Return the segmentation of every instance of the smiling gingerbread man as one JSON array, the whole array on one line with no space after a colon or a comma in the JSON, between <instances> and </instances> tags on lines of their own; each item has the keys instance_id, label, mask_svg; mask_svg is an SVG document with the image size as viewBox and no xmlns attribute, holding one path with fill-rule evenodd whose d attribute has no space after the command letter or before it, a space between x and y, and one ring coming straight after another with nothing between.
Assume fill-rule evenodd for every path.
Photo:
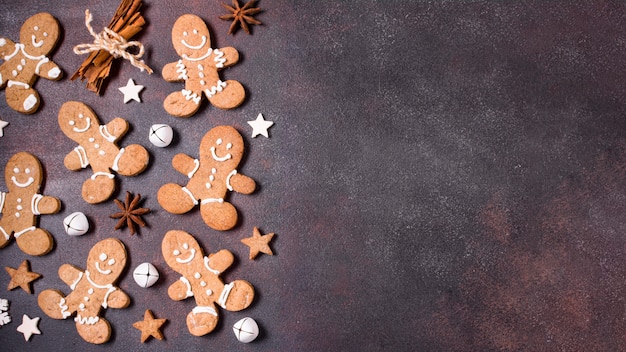
<instances>
[{"instance_id":1,"label":"smiling gingerbread man","mask_svg":"<svg viewBox=\"0 0 626 352\"><path fill-rule=\"evenodd\" d=\"M87 267L84 271L70 264L64 264L58 269L59 276L73 291L66 296L60 291L53 289L44 290L38 297L38 305L46 315L54 319L65 319L76 313L75 322L78 333L85 341L95 344L100 344L109 340L111 332L111 327L108 321L99 315L102 308L126 308L130 303L130 298L126 293L114 285L126 266L126 251L122 242L113 238L108 238L95 244L90 251L87 260Z\"/></svg>"},{"instance_id":2,"label":"smiling gingerbread man","mask_svg":"<svg viewBox=\"0 0 626 352\"><path fill-rule=\"evenodd\" d=\"M59 67L46 56L55 48L60 32L58 21L49 13L38 13L25 21L20 30L20 43L15 43L8 39L0 37L0 55L5 61L0 67L0 88L6 87L6 101L13 110L30 115L35 112L40 104L40 98L38 92L31 87L39 76L50 80L58 80L63 76Z\"/></svg>"},{"instance_id":3,"label":"smiling gingerbread man","mask_svg":"<svg viewBox=\"0 0 626 352\"><path fill-rule=\"evenodd\" d=\"M0 248L4 247L9 243L12 236L16 239L19 248L25 253L32 255L43 255L49 252L53 247L53 238L49 232L36 226L38 214L55 214L61 209L61 202L56 197L44 196L38 193L43 181L43 169L38 159L30 153L20 152L11 157L5 167L5 179L9 192L0 192L0 212L3 216L0 220Z\"/></svg>"},{"instance_id":4,"label":"smiling gingerbread man","mask_svg":"<svg viewBox=\"0 0 626 352\"><path fill-rule=\"evenodd\" d=\"M253 179L240 173L236 169L242 159L244 150L243 139L237 130L230 126L217 126L206 133L200 144L200 159L195 159L185 154L178 154L173 157L172 164L175 169L190 178L185 187L172 183L162 185L157 194L158 203L167 211L176 214L182 214L189 211L199 204L201 215L205 223L211 228L222 231L229 230L236 225L238 216L236 208L224 199L228 191L234 191L244 194L250 194L255 190L256 184Z\"/></svg>"},{"instance_id":5,"label":"smiling gingerbread man","mask_svg":"<svg viewBox=\"0 0 626 352\"><path fill-rule=\"evenodd\" d=\"M162 242L162 253L169 267L181 275L180 279L172 284L168 290L169 297L173 300L179 301L194 296L197 305L188 314L186 320L189 332L197 337L210 333L217 325L219 319L216 304L229 311L239 311L248 307L254 299L254 288L250 283L244 280L237 280L226 284L218 277L221 273L231 266L235 258L229 250L222 250L204 257L202 249L194 237L183 231L173 230L166 233Z\"/></svg>"},{"instance_id":6,"label":"smiling gingerbread man","mask_svg":"<svg viewBox=\"0 0 626 352\"><path fill-rule=\"evenodd\" d=\"M94 172L92 176L83 183L82 192L83 199L90 204L100 203L107 200L113 193L115 189L114 175L112 171L125 176L134 176L140 173L148 166L149 154L143 146L136 144L131 144L121 149L114 143L128 131L129 125L127 121L119 117L114 119L105 125L101 125L97 115L86 105L80 102L72 101L63 104L58 115L58 122L61 129L66 136L79 144L74 150L68 153L64 160L64 164L68 170L77 171L90 166Z\"/></svg>"},{"instance_id":7,"label":"smiling gingerbread man","mask_svg":"<svg viewBox=\"0 0 626 352\"><path fill-rule=\"evenodd\" d=\"M177 54L182 58L176 62L169 63L162 69L162 77L169 82L185 82L185 89L170 94L164 101L164 108L169 114L179 117L188 117L196 113L199 108L203 93L211 104L221 109L231 109L240 105L245 100L245 90L239 82L232 80L222 81L219 76L218 70L231 66L237 63L239 59L238 51L231 47L216 49L211 48L210 33L204 21L198 16L186 14L177 19L172 29L172 42Z\"/></svg>"}]
</instances>

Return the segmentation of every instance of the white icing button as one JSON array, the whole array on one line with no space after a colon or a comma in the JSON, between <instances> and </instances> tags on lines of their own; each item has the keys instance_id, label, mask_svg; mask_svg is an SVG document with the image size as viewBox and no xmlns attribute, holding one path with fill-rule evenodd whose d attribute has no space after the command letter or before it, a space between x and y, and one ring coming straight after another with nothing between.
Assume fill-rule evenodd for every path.
<instances>
[{"instance_id":1,"label":"white icing button","mask_svg":"<svg viewBox=\"0 0 626 352\"><path fill-rule=\"evenodd\" d=\"M20 217L20 213L18 212L16 212L15 215L15 217Z\"/></svg>"},{"instance_id":2,"label":"white icing button","mask_svg":"<svg viewBox=\"0 0 626 352\"><path fill-rule=\"evenodd\" d=\"M17 71L15 70L12 71L13 76L17 76Z\"/></svg>"},{"instance_id":3,"label":"white icing button","mask_svg":"<svg viewBox=\"0 0 626 352\"><path fill-rule=\"evenodd\" d=\"M87 296L83 298L85 299L84 300L87 302L89 301L89 297Z\"/></svg>"},{"instance_id":4,"label":"white icing button","mask_svg":"<svg viewBox=\"0 0 626 352\"><path fill-rule=\"evenodd\" d=\"M257 338L259 333L259 329L257 324L255 320L251 318L247 317L242 319L235 323L233 327L233 331L236 337L240 342L247 343L251 342Z\"/></svg>"},{"instance_id":5,"label":"white icing button","mask_svg":"<svg viewBox=\"0 0 626 352\"><path fill-rule=\"evenodd\" d=\"M159 277L159 273L157 269L150 263L146 262L141 264L135 269L133 273L133 277L137 284L141 287L145 288L149 287L153 285L158 281Z\"/></svg>"},{"instance_id":6,"label":"white icing button","mask_svg":"<svg viewBox=\"0 0 626 352\"><path fill-rule=\"evenodd\" d=\"M21 203L22 201L21 197L20 199L19 197L17 200L18 203Z\"/></svg>"},{"instance_id":7,"label":"white icing button","mask_svg":"<svg viewBox=\"0 0 626 352\"><path fill-rule=\"evenodd\" d=\"M215 179L214 175L210 175L209 178L210 181L214 181Z\"/></svg>"},{"instance_id":8,"label":"white icing button","mask_svg":"<svg viewBox=\"0 0 626 352\"><path fill-rule=\"evenodd\" d=\"M205 287L207 285L205 281L201 281L200 283L201 287Z\"/></svg>"},{"instance_id":9,"label":"white icing button","mask_svg":"<svg viewBox=\"0 0 626 352\"><path fill-rule=\"evenodd\" d=\"M98 149L99 147L100 149L100 145L98 144L94 144L94 148Z\"/></svg>"},{"instance_id":10,"label":"white icing button","mask_svg":"<svg viewBox=\"0 0 626 352\"><path fill-rule=\"evenodd\" d=\"M89 228L89 223L87 217L81 212L75 212L67 216L63 221L64 227L67 234L71 236L80 236L88 232Z\"/></svg>"},{"instance_id":11,"label":"white icing button","mask_svg":"<svg viewBox=\"0 0 626 352\"><path fill-rule=\"evenodd\" d=\"M89 140L89 142L93 143L95 140L93 137L90 137Z\"/></svg>"},{"instance_id":12,"label":"white icing button","mask_svg":"<svg viewBox=\"0 0 626 352\"><path fill-rule=\"evenodd\" d=\"M21 59L21 63L23 66L26 65L26 60L25 59Z\"/></svg>"},{"instance_id":13,"label":"white icing button","mask_svg":"<svg viewBox=\"0 0 626 352\"><path fill-rule=\"evenodd\" d=\"M169 125L163 124L155 124L150 127L149 138L150 142L154 145L161 148L166 147L170 145L173 139L173 129Z\"/></svg>"},{"instance_id":14,"label":"white icing button","mask_svg":"<svg viewBox=\"0 0 626 352\"><path fill-rule=\"evenodd\" d=\"M24 208L20 205L18 205L17 208L17 210L21 210Z\"/></svg>"},{"instance_id":15,"label":"white icing button","mask_svg":"<svg viewBox=\"0 0 626 352\"><path fill-rule=\"evenodd\" d=\"M104 155L106 154L104 150L100 150L98 154L103 156Z\"/></svg>"},{"instance_id":16,"label":"white icing button","mask_svg":"<svg viewBox=\"0 0 626 352\"><path fill-rule=\"evenodd\" d=\"M205 185L207 189L210 189L211 188L211 184L207 182Z\"/></svg>"},{"instance_id":17,"label":"white icing button","mask_svg":"<svg viewBox=\"0 0 626 352\"><path fill-rule=\"evenodd\" d=\"M212 171L211 171L214 175L217 171L216 168L212 168Z\"/></svg>"},{"instance_id":18,"label":"white icing button","mask_svg":"<svg viewBox=\"0 0 626 352\"><path fill-rule=\"evenodd\" d=\"M208 289L205 291L208 296L211 296L213 292L211 289Z\"/></svg>"},{"instance_id":19,"label":"white icing button","mask_svg":"<svg viewBox=\"0 0 626 352\"><path fill-rule=\"evenodd\" d=\"M197 271L194 275L194 278L199 279L201 278L201 274L198 272Z\"/></svg>"},{"instance_id":20,"label":"white icing button","mask_svg":"<svg viewBox=\"0 0 626 352\"><path fill-rule=\"evenodd\" d=\"M80 309L83 310L85 309L85 307L84 303L81 303L79 306Z\"/></svg>"},{"instance_id":21,"label":"white icing button","mask_svg":"<svg viewBox=\"0 0 626 352\"><path fill-rule=\"evenodd\" d=\"M17 70L21 71L23 69L22 65L18 65L17 68Z\"/></svg>"},{"instance_id":22,"label":"white icing button","mask_svg":"<svg viewBox=\"0 0 626 352\"><path fill-rule=\"evenodd\" d=\"M93 288L91 288L88 290L88 294L93 294L94 292Z\"/></svg>"}]
</instances>

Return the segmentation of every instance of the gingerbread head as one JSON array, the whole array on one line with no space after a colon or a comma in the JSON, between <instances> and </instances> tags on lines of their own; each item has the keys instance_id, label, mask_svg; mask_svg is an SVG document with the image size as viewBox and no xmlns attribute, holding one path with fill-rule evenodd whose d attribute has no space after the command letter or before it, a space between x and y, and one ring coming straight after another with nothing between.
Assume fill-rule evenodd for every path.
<instances>
[{"instance_id":1,"label":"gingerbread head","mask_svg":"<svg viewBox=\"0 0 626 352\"><path fill-rule=\"evenodd\" d=\"M67 154L64 160L66 168L73 171L77 171L90 166L95 173L83 183L82 192L83 199L89 203L93 204L105 201L112 195L115 189L114 175L112 171L125 176L134 176L142 172L148 165L149 156L146 149L141 145L133 144L120 148L115 142L125 134L129 128L128 121L117 117L107 124L102 126L97 116L90 107L80 102L71 101L63 104L58 115L58 123L64 134L79 145Z\"/></svg>"},{"instance_id":2,"label":"gingerbread head","mask_svg":"<svg viewBox=\"0 0 626 352\"><path fill-rule=\"evenodd\" d=\"M236 280L225 285L218 275L231 266L234 260L232 253L226 250L222 250L204 257L202 249L194 237L183 231L172 230L165 234L162 243L162 252L167 264L175 271L181 274L181 278L170 286L168 290L169 297L174 300L181 300L194 296L197 305L188 315L186 320L189 332L196 336L201 336L211 332L218 323L218 313L216 309L216 305L230 311L238 311L246 308L252 303L254 296L254 289L251 284L243 280Z\"/></svg>"},{"instance_id":3,"label":"gingerbread head","mask_svg":"<svg viewBox=\"0 0 626 352\"><path fill-rule=\"evenodd\" d=\"M66 297L60 290L49 289L42 291L38 297L38 304L44 313L54 319L65 319L76 314L74 319L77 331L85 341L96 344L100 344L109 340L111 333L111 327L109 323L101 314L101 309L112 308L126 308L130 303L130 298L126 293L114 285L126 266L126 251L122 242L113 238L109 238L96 243L90 251L87 260L87 269L83 271L79 268L69 264L62 265L58 270L59 276L72 290Z\"/></svg>"},{"instance_id":4,"label":"gingerbread head","mask_svg":"<svg viewBox=\"0 0 626 352\"><path fill-rule=\"evenodd\" d=\"M236 225L238 217L237 211L233 205L225 200L228 191L234 191L244 194L251 194L257 185L253 179L238 172L236 168L242 159L244 148L243 138L232 126L217 126L207 132L200 143L199 159L194 159L184 154L179 154L174 157L172 164L175 169L189 177L189 181L185 187L172 183L162 186L159 190L157 196L158 203L167 211L176 214L186 213L199 204L202 218L209 227L222 231L231 229Z\"/></svg>"},{"instance_id":5,"label":"gingerbread head","mask_svg":"<svg viewBox=\"0 0 626 352\"><path fill-rule=\"evenodd\" d=\"M46 56L52 51L58 41L60 30L58 23L54 17L47 13L38 13L25 21L20 32L20 43L16 43L6 38L0 38L0 55L5 61L0 67L0 88L6 87L6 100L9 106L16 111L27 114L35 113L40 104L39 93L32 87L38 77L57 81L62 75L60 68Z\"/></svg>"},{"instance_id":6,"label":"gingerbread head","mask_svg":"<svg viewBox=\"0 0 626 352\"><path fill-rule=\"evenodd\" d=\"M61 203L56 197L44 196L38 193L43 181L43 169L38 159L33 155L26 152L19 152L11 157L5 166L5 179L7 184L8 192L0 192L0 211L3 215L0 221L0 247L6 246L13 235L21 250L30 255L42 255L48 253L53 247L53 237L45 230L37 227L37 217L42 214L52 214L60 211Z\"/></svg>"},{"instance_id":7,"label":"gingerbread head","mask_svg":"<svg viewBox=\"0 0 626 352\"><path fill-rule=\"evenodd\" d=\"M199 108L202 97L206 96L211 104L221 109L231 109L240 105L245 100L245 90L239 82L232 80L222 81L217 71L237 63L240 58L236 48L228 47L217 49L211 48L210 32L204 21L196 15L186 14L177 19L172 29L172 42L175 50L180 57L179 61L166 64L162 71L162 75L165 80L171 82L185 82L185 88L178 92L171 93L164 101L164 107L167 112L177 117L188 117L196 113Z\"/></svg>"},{"instance_id":8,"label":"gingerbread head","mask_svg":"<svg viewBox=\"0 0 626 352\"><path fill-rule=\"evenodd\" d=\"M20 41L24 46L25 50L31 55L36 56L47 55L53 50L56 45L60 31L59 25L56 19L48 13L41 13L28 18L23 24L20 31Z\"/></svg>"}]
</instances>

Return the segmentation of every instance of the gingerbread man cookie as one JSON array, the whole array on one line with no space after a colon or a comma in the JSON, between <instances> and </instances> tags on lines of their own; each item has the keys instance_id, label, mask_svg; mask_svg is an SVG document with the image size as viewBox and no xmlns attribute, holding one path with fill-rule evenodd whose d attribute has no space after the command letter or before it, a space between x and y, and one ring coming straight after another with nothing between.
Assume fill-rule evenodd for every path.
<instances>
[{"instance_id":1,"label":"gingerbread man cookie","mask_svg":"<svg viewBox=\"0 0 626 352\"><path fill-rule=\"evenodd\" d=\"M112 195L115 189L114 175L110 171L112 170L124 176L134 176L142 172L148 166L149 156L147 151L142 145L132 144L120 149L115 143L120 138L128 131L129 126L127 121L119 117L114 119L106 125L101 125L95 113L86 105L79 102L71 101L63 104L58 115L58 123L65 135L80 145L67 154L64 161L66 168L73 171L77 171L90 166L94 172L92 176L83 183L82 190L83 199L87 202L93 204L105 201Z\"/></svg>"},{"instance_id":2,"label":"gingerbread man cookie","mask_svg":"<svg viewBox=\"0 0 626 352\"><path fill-rule=\"evenodd\" d=\"M239 279L225 285L219 276L222 272L232 265L234 258L231 252L227 250L222 250L204 257L202 249L194 237L183 231L173 230L166 233L162 242L162 252L167 264L175 271L182 275L180 279L171 285L168 290L168 295L172 300L179 301L194 296L197 305L187 316L186 321L189 332L198 337L209 333L215 328L219 319L216 304L229 311L239 311L245 309L252 303L254 296L254 288L249 282Z\"/></svg>"},{"instance_id":3,"label":"gingerbread man cookie","mask_svg":"<svg viewBox=\"0 0 626 352\"><path fill-rule=\"evenodd\" d=\"M58 40L60 31L59 25L56 19L48 13L38 13L25 21L20 30L20 43L15 43L8 39L0 37L0 55L5 61L0 67L0 89L6 87L6 101L12 109L21 113L32 114L37 110L40 104L40 98L38 92L32 87L38 76L51 80L58 80L63 76L60 68L46 56L54 49Z\"/></svg>"},{"instance_id":4,"label":"gingerbread man cookie","mask_svg":"<svg viewBox=\"0 0 626 352\"><path fill-rule=\"evenodd\" d=\"M179 117L188 117L194 114L199 108L203 93L211 104L221 109L231 109L240 105L245 100L245 91L242 85L237 81L232 80L222 81L219 76L218 70L231 66L237 63L239 59L238 51L231 47L216 49L211 48L210 33L204 21L198 16L186 14L177 19L172 29L172 42L177 54L182 58L176 62L169 63L163 67L162 76L167 82L185 82L185 89L170 94L164 101L164 108L169 114Z\"/></svg>"},{"instance_id":5,"label":"gingerbread man cookie","mask_svg":"<svg viewBox=\"0 0 626 352\"><path fill-rule=\"evenodd\" d=\"M111 332L111 327L108 321L99 315L102 308L126 308L130 303L130 298L126 293L114 285L125 268L127 256L125 248L122 242L116 239L108 238L95 244L90 251L87 260L87 267L84 271L70 264L64 264L58 269L59 276L73 291L66 296L60 291L53 289L44 290L38 297L38 305L46 315L54 319L65 319L76 313L75 322L78 333L85 341L95 344L100 344L109 340Z\"/></svg>"},{"instance_id":6,"label":"gingerbread man cookie","mask_svg":"<svg viewBox=\"0 0 626 352\"><path fill-rule=\"evenodd\" d=\"M184 154L176 154L172 161L173 168L189 177L189 181L185 187L171 183L163 185L157 193L157 199L159 203L166 211L176 214L186 213L199 204L202 217L205 223L213 229L224 231L233 228L237 221L237 211L232 204L224 200L227 191L234 191L245 194L251 194L257 186L252 178L238 173L236 169L242 158L244 150L243 139L236 129L230 126L217 126L207 132L202 139L200 146L200 158L196 159Z\"/></svg>"},{"instance_id":7,"label":"gingerbread man cookie","mask_svg":"<svg viewBox=\"0 0 626 352\"><path fill-rule=\"evenodd\" d=\"M45 255L53 248L53 238L49 232L37 226L37 217L41 214L53 214L58 212L61 207L60 199L49 196L44 196L38 193L43 181L43 169L39 160L34 156L26 152L19 152L11 157L7 163L5 170L5 181L9 192L0 192L0 212L3 216L0 220L0 248L5 247L13 236L16 240L19 248L25 253L32 255Z\"/></svg>"}]
</instances>

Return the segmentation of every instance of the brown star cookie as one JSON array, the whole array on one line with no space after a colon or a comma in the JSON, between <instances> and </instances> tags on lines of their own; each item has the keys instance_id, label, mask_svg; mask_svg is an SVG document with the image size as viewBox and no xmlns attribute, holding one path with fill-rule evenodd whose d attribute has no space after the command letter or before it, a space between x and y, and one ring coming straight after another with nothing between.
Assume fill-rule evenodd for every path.
<instances>
[{"instance_id":1,"label":"brown star cookie","mask_svg":"<svg viewBox=\"0 0 626 352\"><path fill-rule=\"evenodd\" d=\"M144 316L144 320L136 322L132 326L141 331L141 342L143 343L151 336L159 340L163 340L163 335L160 330L161 326L168 320L166 319L155 319L153 314L150 310L146 310Z\"/></svg>"},{"instance_id":2,"label":"brown star cookie","mask_svg":"<svg viewBox=\"0 0 626 352\"><path fill-rule=\"evenodd\" d=\"M12 290L19 286L25 291L30 294L32 294L31 286L30 283L35 280L41 277L42 275L38 273L32 272L30 270L28 261L24 260L17 269L12 268L7 266L5 268L7 272L11 277L11 281L10 281L7 289Z\"/></svg>"},{"instance_id":3,"label":"brown star cookie","mask_svg":"<svg viewBox=\"0 0 626 352\"><path fill-rule=\"evenodd\" d=\"M252 261L260 252L270 255L274 255L269 245L270 240L271 241L275 234L271 233L264 235L262 235L257 227L254 227L253 233L252 237L242 239L241 242L245 244L250 248L250 252L249 257Z\"/></svg>"}]
</instances>

